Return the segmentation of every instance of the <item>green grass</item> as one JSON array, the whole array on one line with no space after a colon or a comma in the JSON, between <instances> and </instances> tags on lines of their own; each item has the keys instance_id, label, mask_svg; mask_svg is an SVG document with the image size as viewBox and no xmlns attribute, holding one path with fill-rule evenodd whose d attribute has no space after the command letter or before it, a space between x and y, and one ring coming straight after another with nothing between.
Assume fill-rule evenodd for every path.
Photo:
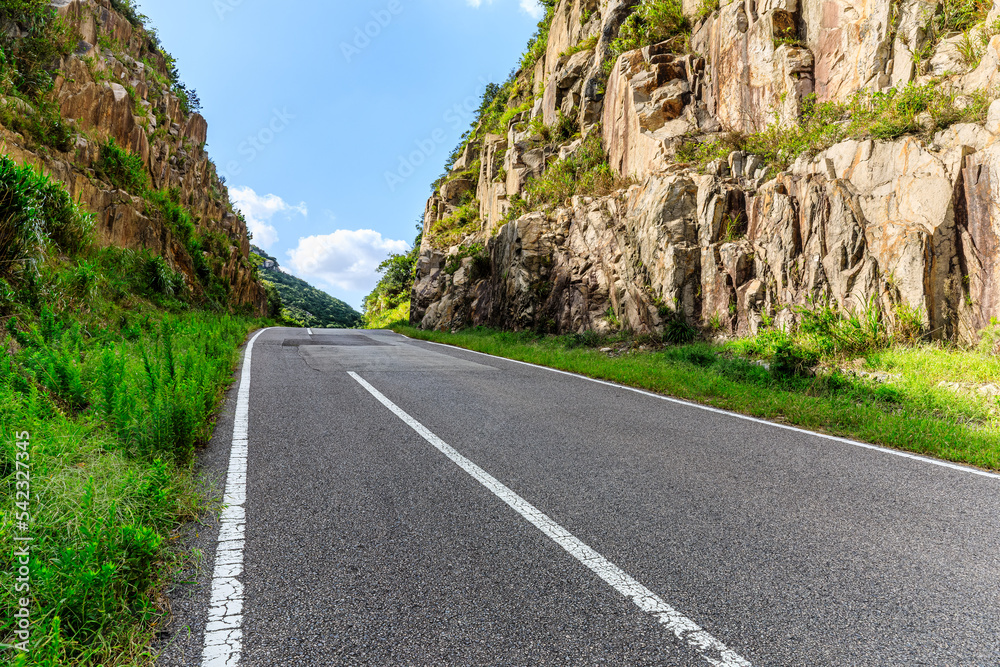
<instances>
[{"instance_id":1,"label":"green grass","mask_svg":"<svg viewBox=\"0 0 1000 667\"><path fill-rule=\"evenodd\" d=\"M30 432L32 554L30 559L32 652L15 656L3 652L4 665L152 665L146 648L167 617L158 602L162 588L183 555L170 545L177 526L203 509L207 499L196 491L192 464L197 446L209 439L216 408L248 331L264 324L249 317L193 308L186 280L162 259L147 252L95 247L90 241L91 216L77 207L60 185L2 157L0 167L0 237L14 238L18 247L8 255L0 284L0 519L0 543L7 545L24 532L16 526L17 456L15 433ZM13 644L13 613L21 596L15 593L13 549L0 553L0 644Z\"/></svg>"},{"instance_id":2,"label":"green grass","mask_svg":"<svg viewBox=\"0 0 1000 667\"><path fill-rule=\"evenodd\" d=\"M771 359L771 371L738 354L732 346L697 343L638 353L635 344L647 341L655 349L659 341L604 339L595 335L557 337L474 329L453 334L418 330L398 321L392 329L409 336L560 369L821 432L995 470L1000 469L1000 421L996 415L999 406L970 395L958 394L937 386L940 381L973 382L1000 378L1000 360L993 356L928 345L895 346L868 354L865 370L901 373L904 378L884 385L829 368L813 376L797 375L789 369L780 369L780 359ZM593 348L601 344L633 350L614 357Z\"/></svg>"},{"instance_id":3,"label":"green grass","mask_svg":"<svg viewBox=\"0 0 1000 667\"><path fill-rule=\"evenodd\" d=\"M933 82L922 85L911 84L901 90L892 89L887 92L858 91L847 103L831 102L817 103L814 98L807 99L800 119L790 126L775 118L775 122L761 131L749 134L733 133L723 138L704 143L692 142L682 147L677 160L697 163L703 167L713 160L724 160L734 150L741 150L762 158L766 164L779 169L785 168L801 155L814 155L844 140L857 139L893 140L908 134L929 137L935 132L959 122L984 122L990 100L985 92L972 93L970 105L962 109L955 107L956 91L949 92Z\"/></svg>"},{"instance_id":4,"label":"green grass","mask_svg":"<svg viewBox=\"0 0 1000 667\"><path fill-rule=\"evenodd\" d=\"M599 39L599 35L592 35L585 38L575 45L567 49L560 54L560 57L567 57L583 51L588 51L592 50L597 46Z\"/></svg>"},{"instance_id":5,"label":"green grass","mask_svg":"<svg viewBox=\"0 0 1000 667\"><path fill-rule=\"evenodd\" d=\"M487 248L482 243L473 243L460 245L458 254L449 256L443 268L444 272L449 275L454 275L462 267L463 261L467 258L472 258L471 268L472 278L473 281L490 273L491 267L490 256Z\"/></svg>"},{"instance_id":6,"label":"green grass","mask_svg":"<svg viewBox=\"0 0 1000 667\"><path fill-rule=\"evenodd\" d=\"M526 198L513 196L507 219L512 220L532 210L536 210L547 205L562 205L571 197L577 195L600 196L624 187L628 182L616 177L609 164L607 156L602 147L599 131L592 131L574 154L549 166L540 176L529 179L525 186ZM551 128L552 133L560 130Z\"/></svg>"},{"instance_id":7,"label":"green grass","mask_svg":"<svg viewBox=\"0 0 1000 667\"><path fill-rule=\"evenodd\" d=\"M208 441L220 390L227 385L240 343L257 322L209 313L170 315L151 309L109 328L84 327L69 314L44 309L36 319L9 321L4 357L0 363L0 499L0 542L11 545L14 535L14 432L31 432L32 526L31 582L33 651L15 660L14 665L117 665L150 664L144 649L167 618L157 603L158 591L182 555L169 545L173 530L204 508L205 499L195 491L192 463L195 445ZM0 555L0 642L8 643L14 607L13 559L9 550Z\"/></svg>"},{"instance_id":8,"label":"green grass","mask_svg":"<svg viewBox=\"0 0 1000 667\"><path fill-rule=\"evenodd\" d=\"M364 328L369 329L389 329L394 327L408 324L410 311L411 302L408 298L393 308L375 313L366 313L364 317Z\"/></svg>"},{"instance_id":9,"label":"green grass","mask_svg":"<svg viewBox=\"0 0 1000 667\"><path fill-rule=\"evenodd\" d=\"M470 192L463 198L463 202L449 215L434 223L431 228L429 238L432 244L439 249L446 249L461 242L466 235L478 230L480 203L475 197L474 193Z\"/></svg>"}]
</instances>

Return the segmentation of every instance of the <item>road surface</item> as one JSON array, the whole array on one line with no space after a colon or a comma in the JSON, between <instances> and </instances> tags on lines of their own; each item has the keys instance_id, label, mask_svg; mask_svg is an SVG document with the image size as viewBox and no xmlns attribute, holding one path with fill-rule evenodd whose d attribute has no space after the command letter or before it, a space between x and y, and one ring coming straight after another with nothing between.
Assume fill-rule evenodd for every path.
<instances>
[{"instance_id":1,"label":"road surface","mask_svg":"<svg viewBox=\"0 0 1000 667\"><path fill-rule=\"evenodd\" d=\"M161 638L158 666L271 665L666 665L779 666L1000 665L1000 478L739 417L527 365L409 339L390 332L271 329L256 335L202 464L227 492L221 520L190 531L189 540L205 558L171 594L175 622Z\"/></svg>"}]
</instances>

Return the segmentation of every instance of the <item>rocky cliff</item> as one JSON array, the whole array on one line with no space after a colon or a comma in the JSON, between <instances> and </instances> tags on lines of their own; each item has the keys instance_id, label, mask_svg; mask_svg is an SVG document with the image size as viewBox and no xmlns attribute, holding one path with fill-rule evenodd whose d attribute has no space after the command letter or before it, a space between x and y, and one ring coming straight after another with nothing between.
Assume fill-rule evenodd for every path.
<instances>
[{"instance_id":1,"label":"rocky cliff","mask_svg":"<svg viewBox=\"0 0 1000 667\"><path fill-rule=\"evenodd\" d=\"M3 121L0 127L0 152L33 165L65 184L75 199L96 214L96 234L99 244L149 251L162 257L184 276L196 299L210 293L217 301L265 314L268 299L249 258L250 246L245 222L232 208L227 191L206 152L207 121L192 109L193 96L178 82L171 58L161 49L154 32L145 29L133 3L108 0L54 0L49 10L42 1L5 9L0 14L6 54L21 59L13 73L19 84L4 80ZM44 85L31 87L23 82L39 53L53 60L43 64ZM135 168L126 176L136 187L127 187L115 178L110 164L123 156ZM30 88L38 90L34 95L22 94Z\"/></svg>"},{"instance_id":2,"label":"rocky cliff","mask_svg":"<svg viewBox=\"0 0 1000 667\"><path fill-rule=\"evenodd\" d=\"M666 320L680 316L708 331L731 335L755 333L762 325L792 326L800 308L821 305L880 318L886 327L918 326L931 337L972 343L1000 310L1000 111L995 85L1000 79L1000 9L932 0L723 0L719 4L655 0L558 0L542 27L543 53L511 79L502 128L483 117L447 176L428 202L410 321L426 328L447 329L478 325L557 332L606 331L620 325L640 332L661 331ZM581 178L581 153L598 142L605 155L604 188L580 185L551 190L560 173ZM652 16L675 9L686 16L675 21L674 34L658 32Z\"/></svg>"}]
</instances>

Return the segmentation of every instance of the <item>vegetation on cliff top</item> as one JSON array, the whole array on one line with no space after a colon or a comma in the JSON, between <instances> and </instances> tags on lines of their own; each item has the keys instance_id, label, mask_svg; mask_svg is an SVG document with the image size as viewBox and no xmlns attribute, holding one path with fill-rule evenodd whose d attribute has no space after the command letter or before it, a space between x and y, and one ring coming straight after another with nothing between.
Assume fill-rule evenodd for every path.
<instances>
[{"instance_id":1,"label":"vegetation on cliff top","mask_svg":"<svg viewBox=\"0 0 1000 667\"><path fill-rule=\"evenodd\" d=\"M168 614L157 606L157 593L181 555L168 545L181 520L194 517L207 501L196 492L191 468L195 447L209 438L214 410L231 375L239 345L258 320L195 307L183 276L149 253L98 247L92 243L92 216L75 204L60 184L0 156L0 487L0 542L11 544L16 536L32 536L31 581L32 651L11 656L11 664L44 666L76 664L131 665L152 663L146 647ZM15 596L13 553L0 553L0 644L14 644ZM30 466L30 501L16 498L26 467ZM20 433L30 433L30 445L21 453L15 445ZM25 510L32 515L27 527L14 519Z\"/></svg>"},{"instance_id":2,"label":"vegetation on cliff top","mask_svg":"<svg viewBox=\"0 0 1000 667\"><path fill-rule=\"evenodd\" d=\"M277 260L258 247L251 246L251 262L257 266L260 279L266 286L274 289L280 302L274 315L279 316L290 326L318 328L353 328L361 326L363 316L347 304L314 287L305 281L281 270ZM264 266L269 261L272 266Z\"/></svg>"},{"instance_id":3,"label":"vegetation on cliff top","mask_svg":"<svg viewBox=\"0 0 1000 667\"><path fill-rule=\"evenodd\" d=\"M481 140L487 134L506 134L509 123L518 114L530 110L535 97L530 89L533 83L533 68L546 51L557 0L539 0L545 10L536 32L529 41L518 67L512 70L506 80L502 84L490 83L485 87L479 107L475 113L470 127L465 133L445 164L445 173L436 180L432 187L436 190L448 178L452 167L471 141Z\"/></svg>"},{"instance_id":4,"label":"vegetation on cliff top","mask_svg":"<svg viewBox=\"0 0 1000 667\"><path fill-rule=\"evenodd\" d=\"M6 26L0 36L0 124L22 134L31 148L44 150L50 148L63 152L71 150L74 133L69 123L61 117L58 106L50 97L61 59L71 54L78 41L72 30L47 0L6 0L2 9ZM196 92L181 81L173 57L163 49L155 32L144 26L145 17L139 13L133 0L112 0L112 7L124 15L145 37L137 58L177 96L185 113L197 112L199 104ZM152 102L160 96L160 90L151 85L149 93ZM134 89L128 86L130 94L135 95Z\"/></svg>"}]
</instances>

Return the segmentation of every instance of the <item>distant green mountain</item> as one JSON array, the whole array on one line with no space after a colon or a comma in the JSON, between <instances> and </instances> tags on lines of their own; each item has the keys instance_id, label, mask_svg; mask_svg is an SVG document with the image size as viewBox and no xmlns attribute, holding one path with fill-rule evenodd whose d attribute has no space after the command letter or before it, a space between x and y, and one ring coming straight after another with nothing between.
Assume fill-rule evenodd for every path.
<instances>
[{"instance_id":1,"label":"distant green mountain","mask_svg":"<svg viewBox=\"0 0 1000 667\"><path fill-rule=\"evenodd\" d=\"M266 284L272 284L281 298L283 308L282 313L284 317L305 327L320 328L353 328L362 326L362 316L347 304L312 286L303 280L282 271L277 260L256 246L251 246L252 259L258 266L260 279Z\"/></svg>"}]
</instances>

